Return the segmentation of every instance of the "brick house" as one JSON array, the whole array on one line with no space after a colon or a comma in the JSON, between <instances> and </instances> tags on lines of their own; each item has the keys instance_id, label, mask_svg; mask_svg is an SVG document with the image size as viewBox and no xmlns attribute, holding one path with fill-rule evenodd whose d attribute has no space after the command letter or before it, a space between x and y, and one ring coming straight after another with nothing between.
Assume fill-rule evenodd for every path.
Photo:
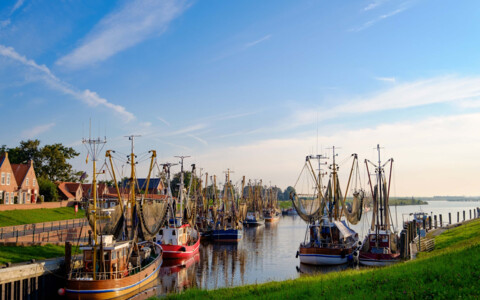
<instances>
[{"instance_id":1,"label":"brick house","mask_svg":"<svg viewBox=\"0 0 480 300\"><path fill-rule=\"evenodd\" d=\"M148 194L151 194L162 195L166 194L166 189L161 178L150 178L149 183L148 190ZM136 184L136 188L140 190L144 190L146 187L147 179L145 178L138 178ZM128 192L130 183L128 179L127 179L122 182L121 187Z\"/></svg>"},{"instance_id":2,"label":"brick house","mask_svg":"<svg viewBox=\"0 0 480 300\"><path fill-rule=\"evenodd\" d=\"M59 192L59 196L60 200L77 201L81 201L81 199L83 195L83 190L81 184L82 183L68 182L56 182Z\"/></svg>"},{"instance_id":3,"label":"brick house","mask_svg":"<svg viewBox=\"0 0 480 300\"><path fill-rule=\"evenodd\" d=\"M12 167L8 158L8 153L5 153L1 156L0 161L0 196L2 203L7 204L14 204L14 198L17 194L18 187Z\"/></svg>"},{"instance_id":4,"label":"brick house","mask_svg":"<svg viewBox=\"0 0 480 300\"><path fill-rule=\"evenodd\" d=\"M15 179L18 186L17 193L18 200L17 203L22 204L36 203L39 193L39 189L34 168L32 159L28 164L11 164L11 167L15 176Z\"/></svg>"}]
</instances>

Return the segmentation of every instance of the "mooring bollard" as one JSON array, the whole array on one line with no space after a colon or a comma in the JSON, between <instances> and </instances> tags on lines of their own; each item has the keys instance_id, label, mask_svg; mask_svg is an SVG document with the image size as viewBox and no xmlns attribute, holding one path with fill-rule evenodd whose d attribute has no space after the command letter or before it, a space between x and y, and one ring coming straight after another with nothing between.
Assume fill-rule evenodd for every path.
<instances>
[{"instance_id":1,"label":"mooring bollard","mask_svg":"<svg viewBox=\"0 0 480 300\"><path fill-rule=\"evenodd\" d=\"M442 215L442 214L439 215L440 221L440 227L443 227L443 223L442 218L443 220Z\"/></svg>"}]
</instances>

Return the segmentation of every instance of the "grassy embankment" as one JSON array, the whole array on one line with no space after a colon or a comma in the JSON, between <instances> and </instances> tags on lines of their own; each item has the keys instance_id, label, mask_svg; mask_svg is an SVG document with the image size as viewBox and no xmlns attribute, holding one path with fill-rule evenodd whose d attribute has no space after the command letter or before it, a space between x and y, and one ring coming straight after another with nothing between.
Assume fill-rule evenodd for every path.
<instances>
[{"instance_id":1,"label":"grassy embankment","mask_svg":"<svg viewBox=\"0 0 480 300\"><path fill-rule=\"evenodd\" d=\"M292 203L291 200L281 200L283 201L278 201L278 202L280 209L286 209L292 207Z\"/></svg>"},{"instance_id":2,"label":"grassy embankment","mask_svg":"<svg viewBox=\"0 0 480 300\"><path fill-rule=\"evenodd\" d=\"M436 246L435 250L429 253L420 253L418 259L382 268L367 268L333 273L302 277L298 279L232 288L226 288L212 291L192 289L178 295L170 295L168 299L243 299L247 298L278 299L324 298L357 299L385 298L400 299L411 299L415 298L428 299L438 298L442 299L475 298L480 297L480 220L475 220L463 225L445 232L435 238Z\"/></svg>"},{"instance_id":3,"label":"grassy embankment","mask_svg":"<svg viewBox=\"0 0 480 300\"><path fill-rule=\"evenodd\" d=\"M396 205L400 206L407 205L428 205L428 202L420 200L421 199L407 198L393 198L389 199L389 205L392 206Z\"/></svg>"},{"instance_id":4,"label":"grassy embankment","mask_svg":"<svg viewBox=\"0 0 480 300\"><path fill-rule=\"evenodd\" d=\"M62 208L44 209L19 210L1 211L0 214L0 227L21 225L26 224L56 221L71 219L83 218L85 215L83 210L79 209L78 213L76 215L73 207L60 207Z\"/></svg>"},{"instance_id":5,"label":"grassy embankment","mask_svg":"<svg viewBox=\"0 0 480 300\"><path fill-rule=\"evenodd\" d=\"M49 258L60 257L64 256L64 246L48 244L43 246L30 246L26 247L20 246L0 246L0 265L8 262L14 263L30 261L32 259L41 260Z\"/></svg>"}]
</instances>

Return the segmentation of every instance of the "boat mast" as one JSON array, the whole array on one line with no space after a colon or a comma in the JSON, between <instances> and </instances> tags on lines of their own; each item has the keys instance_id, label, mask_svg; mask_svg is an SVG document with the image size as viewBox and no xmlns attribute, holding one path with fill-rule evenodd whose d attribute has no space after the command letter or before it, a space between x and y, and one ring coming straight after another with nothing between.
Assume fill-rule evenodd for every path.
<instances>
[{"instance_id":1,"label":"boat mast","mask_svg":"<svg viewBox=\"0 0 480 300\"><path fill-rule=\"evenodd\" d=\"M381 163L380 151L380 147L378 143L377 145L378 159L378 164L377 171L378 169L377 176L377 183L378 187L377 196L379 198L380 208L380 224L381 228L379 229L385 229L385 218L386 220L385 212L386 214L385 207L385 199L384 199L382 191L383 191L382 184L382 177L383 169Z\"/></svg>"},{"instance_id":2,"label":"boat mast","mask_svg":"<svg viewBox=\"0 0 480 300\"><path fill-rule=\"evenodd\" d=\"M133 240L134 234L133 222L134 218L134 207L136 203L135 190L135 163L134 144L134 140L136 137L140 137L140 135L129 135L131 136L127 136L131 142L131 153L129 157L130 159L131 172L130 183L130 209L131 221L130 219L131 225L131 236Z\"/></svg>"},{"instance_id":3,"label":"boat mast","mask_svg":"<svg viewBox=\"0 0 480 300\"><path fill-rule=\"evenodd\" d=\"M98 154L102 151L103 148L106 143L106 137L102 140L99 138L93 140L90 135L88 140L83 138L82 142L85 146L87 148L88 154L92 156L93 168L92 184L93 204L93 236L94 240L93 245L93 280L96 280L96 265L97 235L97 217L98 219L97 210L97 198L96 177L99 173L96 172L96 162L98 158Z\"/></svg>"},{"instance_id":4,"label":"boat mast","mask_svg":"<svg viewBox=\"0 0 480 300\"><path fill-rule=\"evenodd\" d=\"M184 171L183 162L185 158L189 158L191 156L176 156L174 157L180 158L181 169L180 180L180 189L179 194L180 208L180 212L182 219L183 217L183 205L184 197L183 193L184 185ZM193 178L191 173L191 175L190 182Z\"/></svg>"}]
</instances>

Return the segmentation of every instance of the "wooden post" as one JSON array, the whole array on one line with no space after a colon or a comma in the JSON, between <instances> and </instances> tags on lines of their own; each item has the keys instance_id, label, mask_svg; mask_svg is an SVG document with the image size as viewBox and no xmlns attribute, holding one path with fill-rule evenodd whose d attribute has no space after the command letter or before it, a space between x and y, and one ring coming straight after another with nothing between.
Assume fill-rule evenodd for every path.
<instances>
[{"instance_id":1,"label":"wooden post","mask_svg":"<svg viewBox=\"0 0 480 300\"><path fill-rule=\"evenodd\" d=\"M442 221L443 217L442 219L442 214L439 215L440 221L439 220L440 224L440 228L443 227L443 219Z\"/></svg>"},{"instance_id":2,"label":"wooden post","mask_svg":"<svg viewBox=\"0 0 480 300\"><path fill-rule=\"evenodd\" d=\"M457 215L457 223L459 223L460 217L460 213L458 210Z\"/></svg>"},{"instance_id":3,"label":"wooden post","mask_svg":"<svg viewBox=\"0 0 480 300\"><path fill-rule=\"evenodd\" d=\"M43 228L42 232L45 232L45 221L43 224Z\"/></svg>"},{"instance_id":4,"label":"wooden post","mask_svg":"<svg viewBox=\"0 0 480 300\"><path fill-rule=\"evenodd\" d=\"M449 224L453 224L451 222L451 212L449 212Z\"/></svg>"},{"instance_id":5,"label":"wooden post","mask_svg":"<svg viewBox=\"0 0 480 300\"><path fill-rule=\"evenodd\" d=\"M433 229L432 228L432 220L431 216L428 217L429 221L429 230Z\"/></svg>"},{"instance_id":6,"label":"wooden post","mask_svg":"<svg viewBox=\"0 0 480 300\"><path fill-rule=\"evenodd\" d=\"M24 289L23 284L23 279L20 279L19 282L19 291L18 296L20 296L16 299L23 300L23 287Z\"/></svg>"},{"instance_id":7,"label":"wooden post","mask_svg":"<svg viewBox=\"0 0 480 300\"><path fill-rule=\"evenodd\" d=\"M473 211L469 210L470 219L472 219L472 212Z\"/></svg>"},{"instance_id":8,"label":"wooden post","mask_svg":"<svg viewBox=\"0 0 480 300\"><path fill-rule=\"evenodd\" d=\"M425 218L421 221L424 221L422 222L423 224L423 229L426 230L426 219Z\"/></svg>"},{"instance_id":9,"label":"wooden post","mask_svg":"<svg viewBox=\"0 0 480 300\"><path fill-rule=\"evenodd\" d=\"M36 242L35 241L35 224L33 224L33 230L32 239L32 243Z\"/></svg>"},{"instance_id":10,"label":"wooden post","mask_svg":"<svg viewBox=\"0 0 480 300\"><path fill-rule=\"evenodd\" d=\"M436 230L437 226L437 215L435 215L434 218L434 227Z\"/></svg>"},{"instance_id":11,"label":"wooden post","mask_svg":"<svg viewBox=\"0 0 480 300\"><path fill-rule=\"evenodd\" d=\"M466 214L464 209L463 214L463 221L465 221L465 220L466 216L465 218Z\"/></svg>"},{"instance_id":12,"label":"wooden post","mask_svg":"<svg viewBox=\"0 0 480 300\"><path fill-rule=\"evenodd\" d=\"M18 229L16 232L16 243L18 243Z\"/></svg>"}]
</instances>

